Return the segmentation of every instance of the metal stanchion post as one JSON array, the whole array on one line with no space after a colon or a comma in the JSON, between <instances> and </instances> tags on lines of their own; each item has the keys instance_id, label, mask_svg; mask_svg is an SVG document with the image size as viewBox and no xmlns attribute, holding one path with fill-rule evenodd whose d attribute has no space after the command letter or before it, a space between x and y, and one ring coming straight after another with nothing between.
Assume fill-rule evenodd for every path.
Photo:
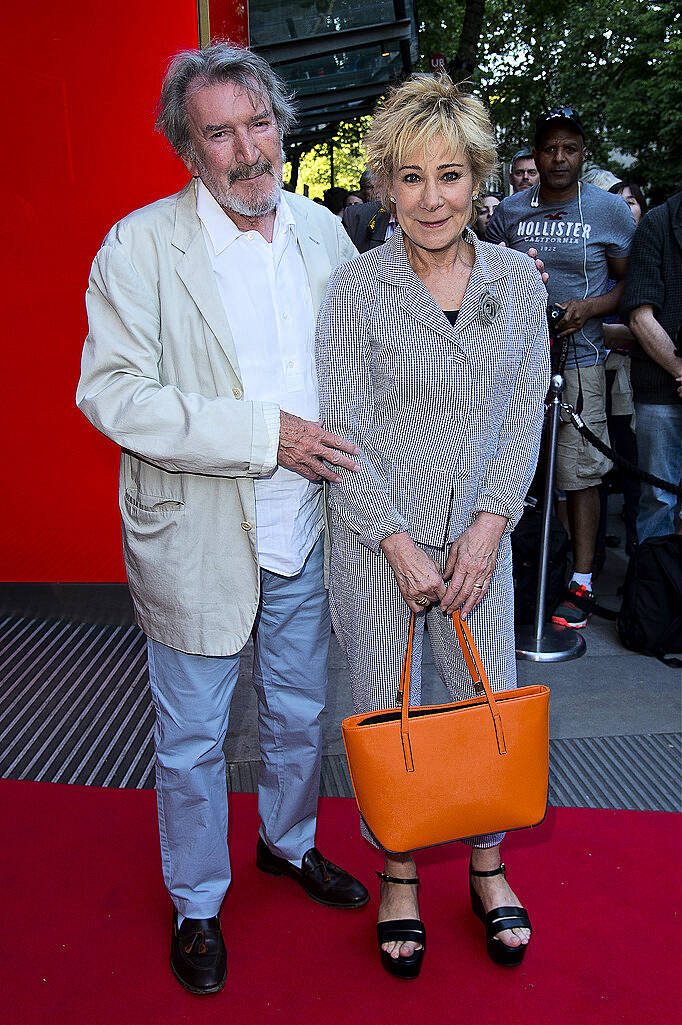
<instances>
[{"instance_id":1,"label":"metal stanchion post","mask_svg":"<svg viewBox=\"0 0 682 1025\"><path fill-rule=\"evenodd\" d=\"M546 602L547 574L549 562L550 533L556 463L556 449L562 392L564 387L564 380L562 374L554 374L550 384L549 429L548 433L542 529L540 543L540 561L537 587L535 620L533 630L525 628L518 631L516 637L516 659L544 662L554 662L570 660L582 656L586 649L585 640L576 630L546 622Z\"/></svg>"}]
</instances>

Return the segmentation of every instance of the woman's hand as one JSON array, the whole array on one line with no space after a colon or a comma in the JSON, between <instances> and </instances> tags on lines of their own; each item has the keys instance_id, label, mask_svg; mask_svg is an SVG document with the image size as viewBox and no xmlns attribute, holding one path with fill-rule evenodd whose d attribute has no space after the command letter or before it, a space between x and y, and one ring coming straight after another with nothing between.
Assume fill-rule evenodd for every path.
<instances>
[{"instance_id":1,"label":"woman's hand","mask_svg":"<svg viewBox=\"0 0 682 1025\"><path fill-rule=\"evenodd\" d=\"M422 612L428 604L440 602L446 594L446 588L440 568L432 558L415 545L407 532L402 532L391 535L383 540L380 546L394 573L401 593L411 610L416 613ZM416 601L427 597L428 602Z\"/></svg>"},{"instance_id":2,"label":"woman's hand","mask_svg":"<svg viewBox=\"0 0 682 1025\"><path fill-rule=\"evenodd\" d=\"M507 523L507 518L482 511L450 548L443 578L450 581L444 598L441 602L441 609L448 614L459 607L463 619L482 601L487 592L494 569L501 538Z\"/></svg>"}]
</instances>

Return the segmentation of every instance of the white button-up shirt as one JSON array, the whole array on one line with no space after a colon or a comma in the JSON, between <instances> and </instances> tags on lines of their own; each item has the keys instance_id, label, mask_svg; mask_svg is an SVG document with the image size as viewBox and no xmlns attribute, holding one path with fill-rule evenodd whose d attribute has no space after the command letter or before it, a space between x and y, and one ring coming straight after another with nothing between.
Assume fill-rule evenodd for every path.
<instances>
[{"instance_id":1,"label":"white button-up shirt","mask_svg":"<svg viewBox=\"0 0 682 1025\"><path fill-rule=\"evenodd\" d=\"M245 400L275 403L283 410L314 422L320 418L314 348L315 314L306 270L297 242L295 221L285 201L278 201L272 243L268 243L257 230L242 232L226 214L201 181L197 180L197 210L218 287L236 348ZM299 572L323 528L322 486L279 466L270 477L255 480L257 545L260 567L289 577ZM274 416L268 426L275 435L279 435L279 415Z\"/></svg>"}]
</instances>

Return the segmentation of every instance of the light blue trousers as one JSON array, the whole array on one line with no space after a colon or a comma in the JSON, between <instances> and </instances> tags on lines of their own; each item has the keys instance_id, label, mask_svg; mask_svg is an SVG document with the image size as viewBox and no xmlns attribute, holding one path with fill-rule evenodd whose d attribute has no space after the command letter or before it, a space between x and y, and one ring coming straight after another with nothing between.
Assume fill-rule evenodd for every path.
<instances>
[{"instance_id":1,"label":"light blue trousers","mask_svg":"<svg viewBox=\"0 0 682 1025\"><path fill-rule=\"evenodd\" d=\"M149 677L156 714L156 787L163 877L177 912L192 919L217 915L231 879L227 837L228 812L224 747L231 700L238 679L240 652L225 658L186 654L148 638ZM273 852L297 864L314 843L321 762L321 715L326 699L330 621L323 575L323 540L321 536L298 576L289 578L261 570L261 602L254 628L253 685L257 695L261 763L258 788L260 834Z\"/></svg>"},{"instance_id":2,"label":"light blue trousers","mask_svg":"<svg viewBox=\"0 0 682 1025\"><path fill-rule=\"evenodd\" d=\"M682 404L674 405L645 404L637 402L635 406L636 415L635 424L639 465L643 469L665 481L677 484L682 483ZM640 543L648 538L674 533L676 528L676 510L680 500L673 494L643 482L641 486L637 527L638 538Z\"/></svg>"}]
</instances>

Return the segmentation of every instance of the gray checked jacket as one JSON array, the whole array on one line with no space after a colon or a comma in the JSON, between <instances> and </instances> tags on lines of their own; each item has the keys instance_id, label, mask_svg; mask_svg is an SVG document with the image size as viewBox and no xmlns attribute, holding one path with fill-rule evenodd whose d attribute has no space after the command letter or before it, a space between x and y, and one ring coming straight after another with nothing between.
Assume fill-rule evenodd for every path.
<instances>
[{"instance_id":1,"label":"gray checked jacket","mask_svg":"<svg viewBox=\"0 0 682 1025\"><path fill-rule=\"evenodd\" d=\"M546 315L547 293L532 259L523 254L481 241L468 228L464 238L475 246L475 263L454 329L409 263L400 228L387 243L340 266L331 277L318 320L317 347L321 416L326 428L353 441L361 451L361 472L339 470L342 480L329 488L329 506L332 522L339 521L375 553L385 536L407 530L415 542L440 547L456 539L480 510L506 516L510 533L518 521L537 460L545 397L549 383L549 346Z\"/></svg>"}]
</instances>

